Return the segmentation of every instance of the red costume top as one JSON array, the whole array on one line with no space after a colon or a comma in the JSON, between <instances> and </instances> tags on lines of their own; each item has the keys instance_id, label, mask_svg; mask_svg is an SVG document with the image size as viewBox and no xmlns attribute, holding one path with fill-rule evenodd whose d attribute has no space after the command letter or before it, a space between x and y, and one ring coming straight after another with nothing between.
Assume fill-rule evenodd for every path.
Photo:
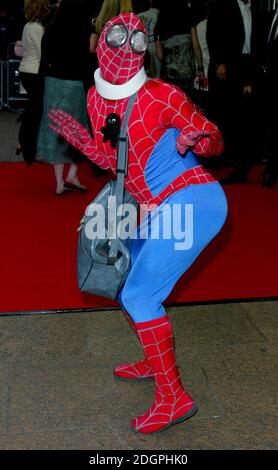
<instances>
[{"instance_id":1,"label":"red costume top","mask_svg":"<svg viewBox=\"0 0 278 470\"><path fill-rule=\"evenodd\" d=\"M101 168L110 169L115 173L116 159L116 149L112 147L110 141L104 142L102 130L109 114L116 113L123 121L128 99L134 92L138 92L129 122L128 130L129 142L129 158L128 175L125 182L126 188L139 203L149 205L161 203L164 199L173 193L189 185L213 182L213 177L200 165L185 171L168 184L158 195L154 196L151 192L145 179L145 170L148 160L157 144L168 128L175 128L180 130L176 145L179 152L184 155L189 148L194 151L196 155L207 157L220 154L223 150L223 141L219 129L205 117L185 94L177 87L156 79L147 80L143 66L144 55L134 51L132 47L132 33L139 31L147 35L145 27L139 18L132 13L126 13L114 18L106 24L98 42L97 53L100 66L95 75L96 86L92 87L88 94L88 112L90 119L93 136L68 114L60 110L52 111L51 118L59 127L52 126L56 132L64 136L67 140ZM122 33L118 25L127 30L128 37L120 48L113 47L113 34L116 34L117 41ZM112 30L112 43L106 40ZM139 34L139 48L141 38Z\"/></svg>"}]
</instances>

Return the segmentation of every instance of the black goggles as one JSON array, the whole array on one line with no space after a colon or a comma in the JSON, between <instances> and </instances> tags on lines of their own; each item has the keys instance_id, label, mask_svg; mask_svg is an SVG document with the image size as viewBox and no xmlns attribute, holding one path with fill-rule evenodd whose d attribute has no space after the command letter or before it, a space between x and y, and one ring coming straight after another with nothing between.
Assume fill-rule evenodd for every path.
<instances>
[{"instance_id":1,"label":"black goggles","mask_svg":"<svg viewBox=\"0 0 278 470\"><path fill-rule=\"evenodd\" d=\"M144 31L140 30L134 30L130 35L130 32L124 24L120 23L113 25L107 30L106 35L106 42L108 46L114 48L118 48L124 45L129 39L131 47L134 52L138 54L144 53L147 50L149 42L148 36L146 35Z\"/></svg>"}]
</instances>

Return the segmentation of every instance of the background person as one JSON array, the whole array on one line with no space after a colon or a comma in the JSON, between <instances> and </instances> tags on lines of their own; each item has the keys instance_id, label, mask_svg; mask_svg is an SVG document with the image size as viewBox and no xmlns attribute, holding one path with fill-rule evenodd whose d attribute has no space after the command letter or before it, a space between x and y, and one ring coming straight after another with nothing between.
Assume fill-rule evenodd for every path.
<instances>
[{"instance_id":1,"label":"background person","mask_svg":"<svg viewBox=\"0 0 278 470\"><path fill-rule=\"evenodd\" d=\"M194 86L195 90L194 95L194 101L201 107L202 111L208 114L208 72L210 59L209 50L206 37L207 33L207 21L209 8L208 4L208 0L195 0L192 4L191 9L192 21L191 34L194 53L196 66L196 77L194 81Z\"/></svg>"},{"instance_id":2,"label":"background person","mask_svg":"<svg viewBox=\"0 0 278 470\"><path fill-rule=\"evenodd\" d=\"M194 81L196 75L194 53L192 44L191 29L191 12L188 0L177 0L170 3L165 2L161 2L155 32L159 39L156 43L157 50L157 54L161 61L161 66L160 77L168 83L176 84L191 97L193 93Z\"/></svg>"},{"instance_id":3,"label":"background person","mask_svg":"<svg viewBox=\"0 0 278 470\"><path fill-rule=\"evenodd\" d=\"M278 100L278 92L277 88L278 80L278 0L276 0L276 7L268 13L265 23L265 29L266 33L264 39L264 69L262 94L263 114L266 126L265 131L266 135L264 143L264 158L266 162L265 168L263 172L263 186L271 188L275 185L278 177L278 148L277 144L278 122L277 114Z\"/></svg>"},{"instance_id":4,"label":"background person","mask_svg":"<svg viewBox=\"0 0 278 470\"><path fill-rule=\"evenodd\" d=\"M258 122L256 118L256 96L254 92L254 85L256 77L258 62L258 32L259 16L256 3L250 0L217 0L210 5L207 26L207 41L210 55L209 76L209 116L215 121L222 131L225 144L225 156L234 168L231 174L221 182L226 183L243 183L247 182L249 172L259 157L253 130L257 128Z\"/></svg>"},{"instance_id":5,"label":"background person","mask_svg":"<svg viewBox=\"0 0 278 470\"><path fill-rule=\"evenodd\" d=\"M20 149L26 162L30 164L34 160L36 152L37 137L42 109L42 101L43 89L41 80L39 74L39 69L41 57L41 41L44 33L43 20L49 15L50 7L48 0L25 0L24 6L25 14L27 21L23 29L22 38L22 57L19 68L20 80L28 95L28 102L25 110L21 118L21 123L19 133L19 141Z\"/></svg>"},{"instance_id":6,"label":"background person","mask_svg":"<svg viewBox=\"0 0 278 470\"><path fill-rule=\"evenodd\" d=\"M44 78L45 89L44 93L43 112L39 130L36 160L48 163L53 165L56 182L56 195L61 195L73 189L86 190L85 186L80 183L78 176L78 166L81 155L69 144L54 134L49 127L48 113L54 107L62 107L76 117L86 127L88 126L86 104L86 92L84 83L88 77L89 57L89 40L90 32L88 31L82 2L78 0L61 0L53 22L47 27L42 40L42 52L40 72ZM71 165L64 180L64 166L67 162Z\"/></svg>"}]
</instances>

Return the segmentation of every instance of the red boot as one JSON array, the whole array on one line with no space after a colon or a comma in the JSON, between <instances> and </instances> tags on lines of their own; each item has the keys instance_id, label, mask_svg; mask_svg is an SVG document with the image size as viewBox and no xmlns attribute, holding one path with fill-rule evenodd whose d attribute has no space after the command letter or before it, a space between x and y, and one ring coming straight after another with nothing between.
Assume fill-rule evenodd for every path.
<instances>
[{"instance_id":1,"label":"red boot","mask_svg":"<svg viewBox=\"0 0 278 470\"><path fill-rule=\"evenodd\" d=\"M146 357L142 360L134 363L122 364L116 367L113 371L114 376L123 380L130 380L128 379L135 380L150 379L154 378L154 374L147 358ZM132 329L137 336L137 332L133 321L127 312L123 311L126 318Z\"/></svg>"},{"instance_id":2,"label":"red boot","mask_svg":"<svg viewBox=\"0 0 278 470\"><path fill-rule=\"evenodd\" d=\"M151 433L163 430L173 425L189 418L196 413L197 407L192 398L184 390L175 360L173 331L168 317L164 317L148 322L135 324L136 328L147 358L155 374L156 392L156 398L154 403L146 414L137 418L132 421L132 426L137 432L146 433Z\"/></svg>"}]
</instances>

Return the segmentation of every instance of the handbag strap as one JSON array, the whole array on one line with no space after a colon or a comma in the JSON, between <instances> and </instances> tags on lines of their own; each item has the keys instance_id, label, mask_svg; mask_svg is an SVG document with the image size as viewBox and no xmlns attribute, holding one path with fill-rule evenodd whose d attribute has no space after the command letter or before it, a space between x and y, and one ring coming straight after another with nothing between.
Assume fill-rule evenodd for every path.
<instances>
[{"instance_id":1,"label":"handbag strap","mask_svg":"<svg viewBox=\"0 0 278 470\"><path fill-rule=\"evenodd\" d=\"M116 199L114 221L114 227L113 234L110 247L109 252L108 264L114 264L117 259L119 242L118 229L118 222L121 222L122 217L118 215L118 208L123 204L124 198L124 183L125 177L128 173L128 137L127 132L129 119L132 111L133 106L137 96L137 92L130 96L125 114L123 125L122 125L118 141L117 163L116 172L117 176L115 192Z\"/></svg>"}]
</instances>

